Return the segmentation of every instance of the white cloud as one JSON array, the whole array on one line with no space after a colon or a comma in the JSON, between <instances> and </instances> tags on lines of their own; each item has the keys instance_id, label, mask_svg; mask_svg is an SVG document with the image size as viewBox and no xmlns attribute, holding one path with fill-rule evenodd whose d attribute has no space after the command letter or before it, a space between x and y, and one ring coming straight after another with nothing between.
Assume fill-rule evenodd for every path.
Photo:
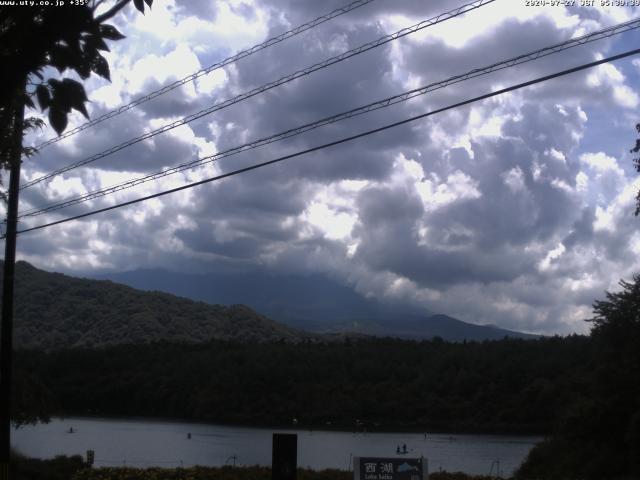
<instances>
[{"instance_id":1,"label":"white cloud","mask_svg":"<svg viewBox=\"0 0 640 480\"><path fill-rule=\"evenodd\" d=\"M576 187L579 192L584 192L588 189L589 181L589 176L583 172L581 170L576 176Z\"/></svg>"},{"instance_id":2,"label":"white cloud","mask_svg":"<svg viewBox=\"0 0 640 480\"><path fill-rule=\"evenodd\" d=\"M520 167L518 166L500 174L504 182L510 189L514 193L524 190L526 190L526 187L524 179L524 174Z\"/></svg>"},{"instance_id":3,"label":"white cloud","mask_svg":"<svg viewBox=\"0 0 640 480\"><path fill-rule=\"evenodd\" d=\"M607 208L603 208L597 205L595 213L596 218L593 224L594 231L601 231L605 230L609 232L614 232L615 226L612 209Z\"/></svg>"},{"instance_id":4,"label":"white cloud","mask_svg":"<svg viewBox=\"0 0 640 480\"><path fill-rule=\"evenodd\" d=\"M640 99L633 89L625 84L626 79L622 72L612 64L608 63L595 67L587 77L587 85L595 89L610 88L613 92L613 97L619 106L627 108L636 108ZM603 55L598 55L597 58L601 59Z\"/></svg>"},{"instance_id":5,"label":"white cloud","mask_svg":"<svg viewBox=\"0 0 640 480\"><path fill-rule=\"evenodd\" d=\"M564 164L566 164L566 159L564 154L554 148L548 149L550 150L545 151L545 155L549 156L551 158Z\"/></svg>"},{"instance_id":6,"label":"white cloud","mask_svg":"<svg viewBox=\"0 0 640 480\"><path fill-rule=\"evenodd\" d=\"M597 153L586 153L580 156L580 160L586 165L598 173L603 173L609 171L611 171L624 176L624 171L620 168L616 159L601 152Z\"/></svg>"},{"instance_id":7,"label":"white cloud","mask_svg":"<svg viewBox=\"0 0 640 480\"><path fill-rule=\"evenodd\" d=\"M562 255L566 251L566 247L560 242L556 247L548 252L546 256L539 264L539 269L542 271L548 271L552 266L552 264L556 262Z\"/></svg>"},{"instance_id":8,"label":"white cloud","mask_svg":"<svg viewBox=\"0 0 640 480\"><path fill-rule=\"evenodd\" d=\"M423 202L426 211L432 211L444 206L460 200L478 199L482 195L478 188L478 184L471 177L459 170L447 176L446 181L442 181L436 176L416 184L415 188Z\"/></svg>"},{"instance_id":9,"label":"white cloud","mask_svg":"<svg viewBox=\"0 0 640 480\"><path fill-rule=\"evenodd\" d=\"M312 202L303 214L303 219L307 221L314 226L323 232L326 237L333 240L344 239L350 236L352 230L356 220L356 216L345 212L339 212L330 208L324 203Z\"/></svg>"},{"instance_id":10,"label":"white cloud","mask_svg":"<svg viewBox=\"0 0 640 480\"><path fill-rule=\"evenodd\" d=\"M173 50L162 56L159 56L154 54L142 57L133 64L126 77L129 94L140 93L144 92L146 83L150 80L154 80L158 84L162 85L169 79L181 79L199 70L201 66L197 56L188 45L184 43L180 43ZM195 91L192 83L187 83L183 88L186 93L191 97L195 97Z\"/></svg>"}]
</instances>

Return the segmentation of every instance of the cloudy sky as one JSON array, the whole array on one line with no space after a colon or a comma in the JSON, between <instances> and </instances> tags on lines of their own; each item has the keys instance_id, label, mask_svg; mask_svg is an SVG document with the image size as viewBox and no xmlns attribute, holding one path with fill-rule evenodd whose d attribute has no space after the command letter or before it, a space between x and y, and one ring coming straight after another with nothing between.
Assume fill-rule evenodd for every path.
<instances>
[{"instance_id":1,"label":"cloudy sky","mask_svg":"<svg viewBox=\"0 0 640 480\"><path fill-rule=\"evenodd\" d=\"M271 166L136 205L22 235L18 244L19 257L47 270L70 272L119 271L155 267L184 272L231 272L320 273L367 296L403 301L467 321L538 333L587 332L592 302L639 270L640 218L634 217L634 197L640 186L640 177L633 168L629 149L635 142L639 98L640 58L629 58L433 116L403 126ZM415 88L632 19L640 10L626 7L530 7L522 0L497 0L481 8L283 85L105 158L22 191L22 212L202 157ZM131 7L112 22L128 37L110 45L111 84L94 76L87 83L92 118L345 4L346 0L158 0L144 17ZM377 0L309 31L214 72L128 112L48 147L23 165L24 182L328 58L463 4L457 0ZM634 31L452 86L390 107L44 216L24 220L21 226L30 226L118 203L345 137L523 81L637 47L640 36ZM28 137L36 144L55 135L48 129ZM84 118L73 113L71 126L82 124Z\"/></svg>"}]
</instances>

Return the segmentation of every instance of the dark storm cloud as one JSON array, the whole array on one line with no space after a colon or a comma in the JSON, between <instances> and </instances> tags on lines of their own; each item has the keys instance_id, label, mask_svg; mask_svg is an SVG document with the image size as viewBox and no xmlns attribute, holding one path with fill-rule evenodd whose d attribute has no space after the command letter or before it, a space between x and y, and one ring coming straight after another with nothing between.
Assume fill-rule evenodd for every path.
<instances>
[{"instance_id":1,"label":"dark storm cloud","mask_svg":"<svg viewBox=\"0 0 640 480\"><path fill-rule=\"evenodd\" d=\"M258 217L266 213L283 216L282 218L297 214L305 208L306 202L304 186L292 179L283 181L282 178L269 179L262 176L257 173L237 177L222 181L213 186L200 188L194 196L192 212L197 215L211 215L215 218L220 217L228 217L232 220L250 217Z\"/></svg>"},{"instance_id":2,"label":"dark storm cloud","mask_svg":"<svg viewBox=\"0 0 640 480\"><path fill-rule=\"evenodd\" d=\"M518 141L510 140L499 140L493 144L486 142L474 144L475 158L467 172L478 181L478 185L483 200L466 205L451 205L435 213L430 220L437 224L446 223L452 218L477 232L478 247L494 249L502 245L524 244L533 240L544 241L566 222L566 218L571 218L575 205L566 192L553 186L549 181L536 181L531 171L536 157L535 153ZM506 184L504 174L514 170L522 174L523 189L513 190Z\"/></svg>"},{"instance_id":3,"label":"dark storm cloud","mask_svg":"<svg viewBox=\"0 0 640 480\"><path fill-rule=\"evenodd\" d=\"M358 231L361 242L357 252L357 259L362 261L375 270L387 270L409 279L422 286L435 287L448 285L459 282L483 282L512 280L525 271L531 261L514 252L510 253L504 249L487 250L476 244L458 251L454 251L426 245L420 245L417 233L417 223L422 217L424 212L421 201L416 195L412 195L402 188L395 189L366 189L359 198L359 220ZM440 226L433 216L429 217L428 227L438 231L455 222L473 228L461 214L480 202L472 200L460 202L459 211L453 208L446 208L441 217L449 219ZM446 248L454 247L457 240L447 238ZM498 260L504 256L510 256L510 261L504 262Z\"/></svg>"},{"instance_id":4,"label":"dark storm cloud","mask_svg":"<svg viewBox=\"0 0 640 480\"><path fill-rule=\"evenodd\" d=\"M168 118L185 117L202 108L205 103L214 104L213 100L206 95L202 95L196 100L192 98L183 90L189 87L180 87L165 94L159 96L141 105L140 110L144 112L147 118ZM181 79L175 78L171 78L163 84L154 79L148 79L142 88L143 91L152 92L157 91L165 85Z\"/></svg>"},{"instance_id":5,"label":"dark storm cloud","mask_svg":"<svg viewBox=\"0 0 640 480\"><path fill-rule=\"evenodd\" d=\"M269 247L265 243L254 237L244 236L223 241L214 238L211 226L194 231L188 230L177 230L175 233L176 237L184 243L187 248L196 251L233 258L242 258L251 259L259 256L262 250Z\"/></svg>"},{"instance_id":6,"label":"dark storm cloud","mask_svg":"<svg viewBox=\"0 0 640 480\"><path fill-rule=\"evenodd\" d=\"M570 229L568 235L564 238L562 242L567 249L571 249L575 246L577 246L591 243L594 235L593 223L596 220L594 207L584 207L581 211L579 217L575 220Z\"/></svg>"},{"instance_id":7,"label":"dark storm cloud","mask_svg":"<svg viewBox=\"0 0 640 480\"><path fill-rule=\"evenodd\" d=\"M399 14L416 17L421 16L428 17L451 9L463 4L465 2L457 2L453 5L451 1L439 0L428 2L399 2L383 0L374 2L335 19L335 23L350 25L358 22L365 23L378 16L393 14ZM262 6L270 9L275 14L281 14L294 25L306 22L335 9L343 7L349 3L342 0L326 0L322 2L309 2L296 0L261 1Z\"/></svg>"},{"instance_id":8,"label":"dark storm cloud","mask_svg":"<svg viewBox=\"0 0 640 480\"><path fill-rule=\"evenodd\" d=\"M523 120L511 119L506 122L502 129L505 136L520 138L529 149L543 153L552 148L562 152L568 152L576 146L576 139L572 137L572 132L576 131L576 126L581 120L580 112L573 108L565 108L551 104L544 104L530 103L523 106L522 111ZM548 165L562 166L561 162L547 162Z\"/></svg>"},{"instance_id":9,"label":"dark storm cloud","mask_svg":"<svg viewBox=\"0 0 640 480\"><path fill-rule=\"evenodd\" d=\"M176 0L175 4L177 15L184 17L195 16L199 18L205 18L214 21L217 15L218 7L218 2L210 0Z\"/></svg>"},{"instance_id":10,"label":"dark storm cloud","mask_svg":"<svg viewBox=\"0 0 640 480\"><path fill-rule=\"evenodd\" d=\"M578 205L571 194L555 185L553 181L564 181L568 187L575 186L576 162L565 163L548 155L548 148L571 150L575 145L572 134L580 129L582 120L577 110L560 110L553 105L538 105L526 104L520 109L521 115L516 119L507 121L503 127L504 137L479 139L471 142L472 157L463 149L452 149L449 156L426 151L420 158L427 176L436 172L444 179L455 170L462 170L475 182L481 197L453 202L426 214L417 195L405 186L389 189L366 189L359 197L357 234L360 240L356 258L375 271L389 271L429 288L440 288L468 282L486 284L513 281L525 275L535 274L540 255L525 250L533 242L547 243L561 230L569 227L576 214ZM429 232L422 243L418 234L420 225L426 226ZM507 178L510 173L517 176L517 181L510 186ZM542 171L536 177L535 166Z\"/></svg>"}]
</instances>

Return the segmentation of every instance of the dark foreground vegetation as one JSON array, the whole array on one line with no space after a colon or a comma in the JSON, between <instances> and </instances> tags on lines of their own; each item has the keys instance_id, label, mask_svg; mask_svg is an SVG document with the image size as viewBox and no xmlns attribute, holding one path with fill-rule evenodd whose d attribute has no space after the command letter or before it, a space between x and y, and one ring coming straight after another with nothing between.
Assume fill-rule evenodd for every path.
<instances>
[{"instance_id":1,"label":"dark foreground vegetation","mask_svg":"<svg viewBox=\"0 0 640 480\"><path fill-rule=\"evenodd\" d=\"M70 480L77 474L87 469L87 465L81 456L60 456L53 459L45 460L27 458L13 453L12 452L10 478L17 480Z\"/></svg>"},{"instance_id":2,"label":"dark foreground vegetation","mask_svg":"<svg viewBox=\"0 0 640 480\"><path fill-rule=\"evenodd\" d=\"M586 379L585 389L574 395L568 407L559 418L551 438L533 449L518 474L523 478L543 478L558 479L577 478L600 479L640 479L640 275L636 275L633 283L621 282L622 290L615 294L607 293L607 298L594 304L593 328L590 337L592 346L590 375Z\"/></svg>"},{"instance_id":3,"label":"dark foreground vegetation","mask_svg":"<svg viewBox=\"0 0 640 480\"><path fill-rule=\"evenodd\" d=\"M69 457L61 456L51 460L42 460L28 459L20 457L15 460L12 478L16 480L271 480L271 469L267 467L199 467L170 469L158 468L141 469L131 468L89 468L79 456ZM297 476L298 480L352 480L353 476L352 472L338 470L328 470L316 471L305 469L298 469ZM430 480L490 480L485 476L471 476L459 473L438 472L430 475Z\"/></svg>"},{"instance_id":4,"label":"dark foreground vegetation","mask_svg":"<svg viewBox=\"0 0 640 480\"><path fill-rule=\"evenodd\" d=\"M195 467L187 469L150 469L146 470L117 468L97 469L78 473L72 480L197 480L271 480L271 469L267 467L234 468L228 467L215 468L207 467ZM353 480L353 472L337 470L328 470L316 471L304 469L298 469L297 480ZM458 473L437 472L429 475L430 480L493 480L494 477L480 476L474 476Z\"/></svg>"},{"instance_id":5,"label":"dark foreground vegetation","mask_svg":"<svg viewBox=\"0 0 640 480\"><path fill-rule=\"evenodd\" d=\"M19 352L15 363L39 382L59 408L51 408L52 413L69 415L136 416L166 417L226 423L276 426L290 425L294 417L300 427L381 430L547 433L578 391L584 391L591 360L591 343L587 337L575 337L533 340L515 340L478 343L454 344L436 340L417 343L390 339L366 340L324 344L256 344L217 342L196 345L168 343L113 347L97 350L79 349L46 353L38 351Z\"/></svg>"}]
</instances>

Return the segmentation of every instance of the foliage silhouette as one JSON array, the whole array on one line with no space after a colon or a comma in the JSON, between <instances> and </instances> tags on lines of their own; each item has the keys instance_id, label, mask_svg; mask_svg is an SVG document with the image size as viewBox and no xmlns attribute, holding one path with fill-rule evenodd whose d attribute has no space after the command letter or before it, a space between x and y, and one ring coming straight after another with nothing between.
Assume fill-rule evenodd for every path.
<instances>
[{"instance_id":1,"label":"foliage silhouette","mask_svg":"<svg viewBox=\"0 0 640 480\"><path fill-rule=\"evenodd\" d=\"M640 286L640 275L635 275L632 282L620 281L620 292L606 292L606 300L595 301L592 333L594 368L581 395L577 396L557 426L552 438L534 449L518 474L518 478L546 478L551 479L584 478L640 478L640 381Z\"/></svg>"},{"instance_id":2,"label":"foliage silhouette","mask_svg":"<svg viewBox=\"0 0 640 480\"><path fill-rule=\"evenodd\" d=\"M125 37L113 26L105 23L133 0L120 0L104 13L96 15L96 11L104 0L100 0L91 7L88 2L81 5L71 5L56 7L42 5L36 1L34 6L6 7L0 8L0 57L3 67L2 82L0 88L0 166L7 169L16 158L14 142L17 135L21 138L26 129L42 125L42 121L34 118L27 119L25 126L15 116L26 107L35 108L34 97L42 111L48 110L48 118L51 125L59 135L65 130L71 110L76 110L88 118L85 104L88 99L82 84L71 78L53 78L52 66L61 75L68 71L73 71L84 81L93 73L110 80L109 64L100 52L109 50L106 40L119 40ZM154 0L134 0L135 7L144 13L145 2L149 8ZM28 156L36 152L31 148L25 148L21 153ZM24 91L25 81L28 87Z\"/></svg>"},{"instance_id":3,"label":"foliage silhouette","mask_svg":"<svg viewBox=\"0 0 640 480\"><path fill-rule=\"evenodd\" d=\"M636 205L635 216L640 215L640 189L636 196ZM640 138L636 139L636 143L634 147L629 151L632 153L636 153L640 152ZM635 168L638 173L640 173L640 157L633 159L633 163ZM636 126L637 133L640 133L640 122Z\"/></svg>"}]
</instances>

